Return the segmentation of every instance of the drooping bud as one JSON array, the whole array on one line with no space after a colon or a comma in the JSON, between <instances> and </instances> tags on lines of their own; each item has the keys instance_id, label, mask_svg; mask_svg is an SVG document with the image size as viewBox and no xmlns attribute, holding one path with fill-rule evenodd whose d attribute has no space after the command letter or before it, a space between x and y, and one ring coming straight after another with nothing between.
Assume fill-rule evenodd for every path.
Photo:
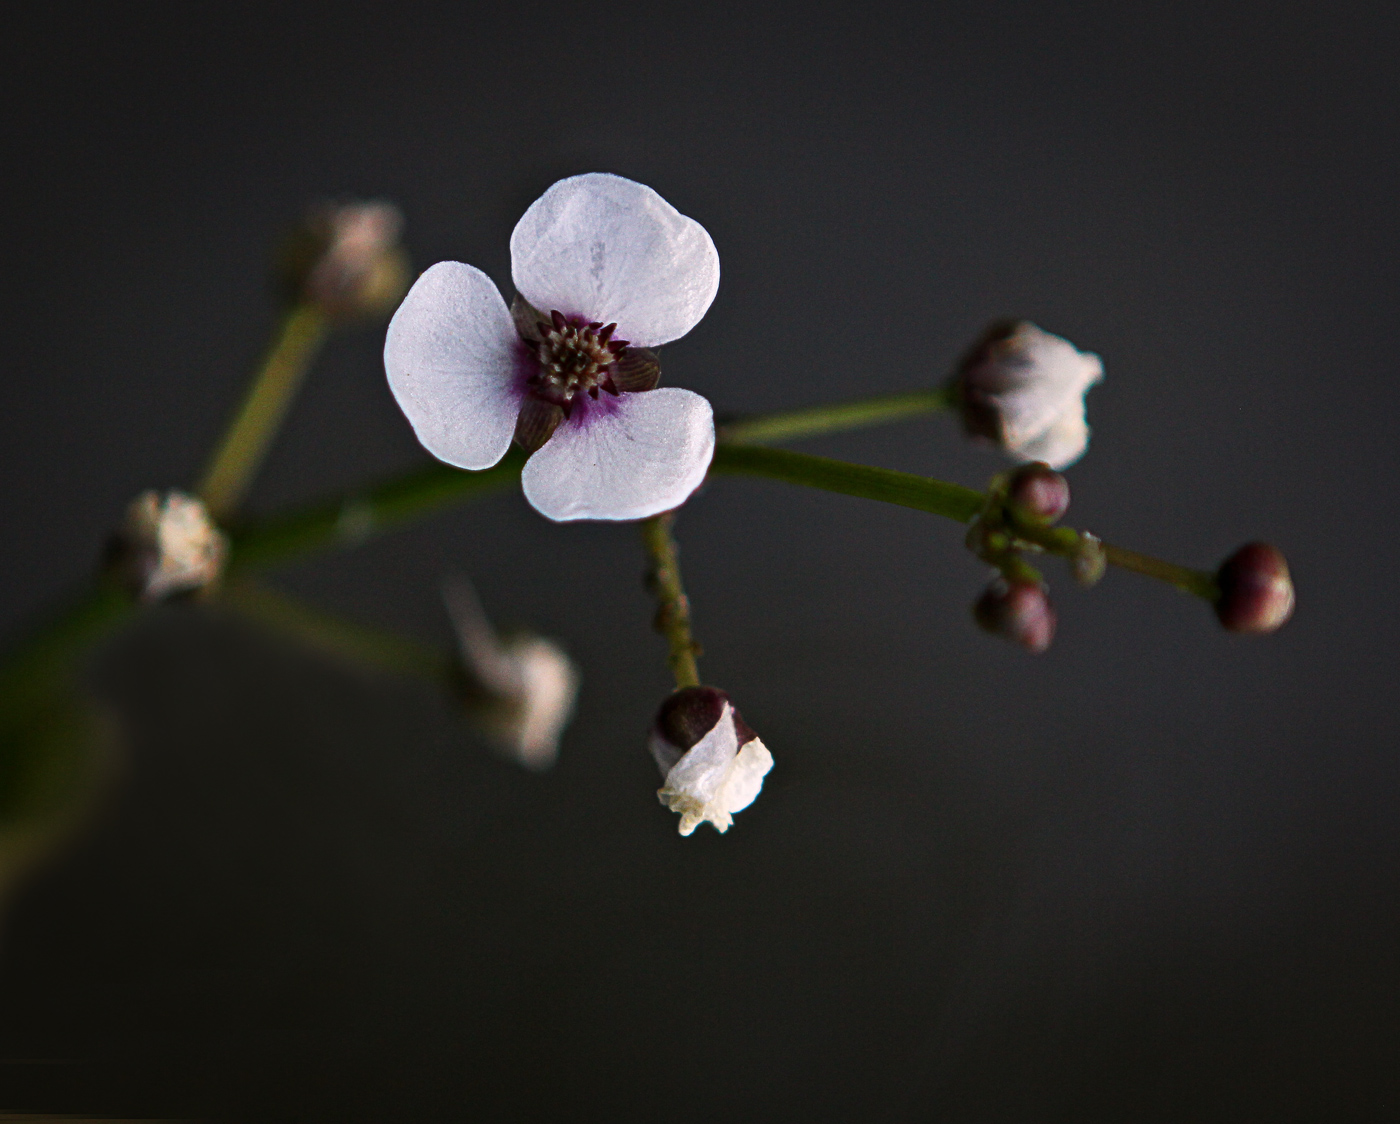
<instances>
[{"instance_id":1,"label":"drooping bud","mask_svg":"<svg viewBox=\"0 0 1400 1124\"><path fill-rule=\"evenodd\" d=\"M1252 542L1240 548L1224 562L1217 573L1220 595L1215 605L1217 616L1223 626L1230 631L1249 633L1269 633L1281 627L1291 616L1295 603L1295 592L1284 555L1273 546L1262 542Z\"/></svg>"},{"instance_id":2,"label":"drooping bud","mask_svg":"<svg viewBox=\"0 0 1400 1124\"><path fill-rule=\"evenodd\" d=\"M219 579L227 553L227 540L211 520L202 501L176 489L163 494L152 490L143 493L129 506L123 523L109 546L108 559L110 571L142 601L155 602L176 594L193 591L212 585Z\"/></svg>"},{"instance_id":3,"label":"drooping bud","mask_svg":"<svg viewBox=\"0 0 1400 1124\"><path fill-rule=\"evenodd\" d=\"M500 637L487 619L472 586L461 577L444 585L444 596L458 636L465 699L469 713L502 753L527 769L539 771L549 768L557 759L559 740L572 715L579 685L579 672L561 647L549 639L528 635Z\"/></svg>"},{"instance_id":4,"label":"drooping bud","mask_svg":"<svg viewBox=\"0 0 1400 1124\"><path fill-rule=\"evenodd\" d=\"M1006 487L1006 501L1016 519L1027 524L1045 526L1057 522L1067 510L1070 502L1070 491L1067 479L1042 461L1035 461L1019 467L1010 474Z\"/></svg>"},{"instance_id":5,"label":"drooping bud","mask_svg":"<svg viewBox=\"0 0 1400 1124\"><path fill-rule=\"evenodd\" d=\"M287 300L312 305L329 318L340 320L389 314L403 297L409 282L407 259L398 242L403 217L395 206L382 202L323 205L310 213L302 227L291 236L283 251L280 273Z\"/></svg>"},{"instance_id":6,"label":"drooping bud","mask_svg":"<svg viewBox=\"0 0 1400 1124\"><path fill-rule=\"evenodd\" d=\"M994 323L967 354L952 379L967 433L994 442L1018 461L1042 461L1059 470L1076 461L1086 450L1090 431L1085 420L1084 397L1088 389L1103 378L1103 364L1097 355L1077 350L1070 342L1023 320Z\"/></svg>"},{"instance_id":7,"label":"drooping bud","mask_svg":"<svg viewBox=\"0 0 1400 1124\"><path fill-rule=\"evenodd\" d=\"M989 586L973 607L974 618L985 631L1009 640L1037 655L1050 647L1056 627L1056 614L1042 585L1028 582L1010 582L998 577Z\"/></svg>"},{"instance_id":8,"label":"drooping bud","mask_svg":"<svg viewBox=\"0 0 1400 1124\"><path fill-rule=\"evenodd\" d=\"M722 834L732 825L732 814L746 808L757 796L774 762L770 753L733 706L727 693L716 688L700 686L680 689L667 698L658 711L649 739L649 748L666 781L657 794L663 805L680 814L679 833L690 835L700 823L708 820Z\"/></svg>"}]
</instances>

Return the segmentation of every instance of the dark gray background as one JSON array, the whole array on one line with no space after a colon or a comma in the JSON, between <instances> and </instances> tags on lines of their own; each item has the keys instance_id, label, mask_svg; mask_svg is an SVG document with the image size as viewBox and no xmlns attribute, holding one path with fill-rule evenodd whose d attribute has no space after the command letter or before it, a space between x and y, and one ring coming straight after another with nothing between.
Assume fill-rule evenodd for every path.
<instances>
[{"instance_id":1,"label":"dark gray background","mask_svg":"<svg viewBox=\"0 0 1400 1124\"><path fill-rule=\"evenodd\" d=\"M430 689L345 668L209 614L166 609L105 653L96 680L127 721L126 772L87 835L17 900L0 943L0 1107L299 1120L450 1119L1104 1121L1383 1120L1400 1115L1395 704L1396 323L1400 320L1400 42L1391 4L1143 5L1114 2L688 8L461 4L34 5L0 42L5 121L0 616L9 623L83 579L108 527L140 488L192 483L273 323L264 265L274 236L320 196L389 197L403 206L414 264L468 260L508 285L507 237L522 209L558 176L603 169L644 181L712 232L724 274L711 314L665 357L667 381L706 393L723 413L930 385L988 319L1023 315L1105 357L1108 381L1091 395L1092 450L1071 472L1075 520L1116 541L1207 567L1253 536L1286 550L1300 590L1298 617L1277 638L1239 640L1175 591L1119 572L1088 593L1053 571L1062 628L1050 654L1034 659L977 633L966 612L984 577L952 525L908 511L741 478L714 482L679 523L708 680L730 689L778 762L761 797L726 836L677 837L642 736L668 684L631 527L548 525L512 493L277 575L280 586L362 619L447 642L436 586L448 570L473 574L492 613L560 636L586 670L581 709L553 773L533 777L492 758ZM423 461L382 379L380 328L337 337L298 405L252 501L263 511ZM940 418L806 444L813 451L980 484L1001 465Z\"/></svg>"}]
</instances>

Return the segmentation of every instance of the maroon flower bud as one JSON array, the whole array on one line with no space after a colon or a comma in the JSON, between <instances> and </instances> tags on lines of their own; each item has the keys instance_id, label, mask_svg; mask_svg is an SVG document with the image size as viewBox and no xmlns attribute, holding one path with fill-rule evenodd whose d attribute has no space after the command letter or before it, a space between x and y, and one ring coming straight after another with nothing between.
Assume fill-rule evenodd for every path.
<instances>
[{"instance_id":1,"label":"maroon flower bud","mask_svg":"<svg viewBox=\"0 0 1400 1124\"><path fill-rule=\"evenodd\" d=\"M1268 633L1280 628L1291 616L1295 603L1295 593L1285 558L1274 546L1260 542L1252 542L1240 548L1223 563L1216 575L1221 594L1214 607L1222 626L1231 631L1249 633Z\"/></svg>"},{"instance_id":2,"label":"maroon flower bud","mask_svg":"<svg viewBox=\"0 0 1400 1124\"><path fill-rule=\"evenodd\" d=\"M682 688L668 697L658 712L648 745L666 781L658 794L662 803L680 815L679 833L689 836L700 823L708 821L722 834L731 825L733 813L744 809L756 798L773 763L771 754L733 707L726 692L708 686Z\"/></svg>"},{"instance_id":3,"label":"maroon flower bud","mask_svg":"<svg viewBox=\"0 0 1400 1124\"><path fill-rule=\"evenodd\" d=\"M1069 506L1070 492L1066 478L1043 462L1033 462L1016 469L1010 476L1007 486L1007 502L1014 516L1024 522L1041 525L1053 524L1063 516Z\"/></svg>"},{"instance_id":4,"label":"maroon flower bud","mask_svg":"<svg viewBox=\"0 0 1400 1124\"><path fill-rule=\"evenodd\" d=\"M1056 614L1042 585L1021 582L1010 582L998 577L987 589L973 607L974 618L983 630L1014 642L1032 653L1041 653L1051 645L1056 625Z\"/></svg>"}]
</instances>

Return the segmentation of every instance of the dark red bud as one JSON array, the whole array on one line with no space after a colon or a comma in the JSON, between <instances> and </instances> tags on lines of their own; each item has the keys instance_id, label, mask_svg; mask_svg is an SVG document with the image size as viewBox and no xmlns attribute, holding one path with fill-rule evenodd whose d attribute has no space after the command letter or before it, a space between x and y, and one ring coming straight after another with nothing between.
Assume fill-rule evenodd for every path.
<instances>
[{"instance_id":1,"label":"dark red bud","mask_svg":"<svg viewBox=\"0 0 1400 1124\"><path fill-rule=\"evenodd\" d=\"M1285 558L1274 546L1260 542L1252 542L1240 548L1223 563L1216 575L1221 594L1215 606L1218 619L1227 630L1248 633L1269 633L1281 627L1291 616L1295 603L1295 593Z\"/></svg>"},{"instance_id":2,"label":"dark red bud","mask_svg":"<svg viewBox=\"0 0 1400 1124\"><path fill-rule=\"evenodd\" d=\"M1055 633L1056 615L1041 585L997 579L987 589L973 607L974 618L984 630L1014 642L1032 653L1042 653L1049 647Z\"/></svg>"},{"instance_id":3,"label":"dark red bud","mask_svg":"<svg viewBox=\"0 0 1400 1124\"><path fill-rule=\"evenodd\" d=\"M681 688L671 694L662 705L656 717L656 729L670 744L683 751L689 750L719 723L725 703L732 703L728 694L720 689L706 686ZM733 715L740 745L744 744L757 736L742 719L736 709Z\"/></svg>"},{"instance_id":4,"label":"dark red bud","mask_svg":"<svg viewBox=\"0 0 1400 1124\"><path fill-rule=\"evenodd\" d=\"M1066 478L1043 462L1033 462L1020 467L1013 472L1007 486L1007 500L1016 516L1028 522L1039 524L1053 524L1063 516L1070 504L1070 490Z\"/></svg>"}]
</instances>

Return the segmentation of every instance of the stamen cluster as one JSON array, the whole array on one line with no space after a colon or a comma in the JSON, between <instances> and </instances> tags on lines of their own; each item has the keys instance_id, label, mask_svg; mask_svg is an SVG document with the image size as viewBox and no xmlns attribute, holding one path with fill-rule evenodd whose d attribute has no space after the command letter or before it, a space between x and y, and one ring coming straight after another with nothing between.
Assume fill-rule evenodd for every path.
<instances>
[{"instance_id":1,"label":"stamen cluster","mask_svg":"<svg viewBox=\"0 0 1400 1124\"><path fill-rule=\"evenodd\" d=\"M527 385L535 396L561 407L565 417L569 417L575 396L585 393L596 400L601 389L614 396L620 394L614 378L617 363L629 346L629 341L611 338L618 325L568 318L556 310L550 312L550 322L538 322L538 340L524 340L539 361L539 370L528 378Z\"/></svg>"}]
</instances>

